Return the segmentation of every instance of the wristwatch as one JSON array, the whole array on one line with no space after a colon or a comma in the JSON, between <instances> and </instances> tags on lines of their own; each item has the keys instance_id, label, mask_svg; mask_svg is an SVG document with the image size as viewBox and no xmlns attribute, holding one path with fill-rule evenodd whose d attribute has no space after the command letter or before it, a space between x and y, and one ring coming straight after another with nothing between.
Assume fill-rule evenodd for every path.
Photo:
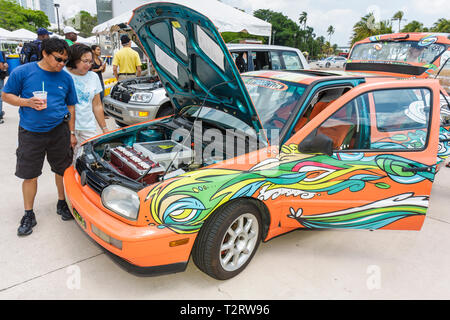
<instances>
[{"instance_id":1,"label":"wristwatch","mask_svg":"<svg viewBox=\"0 0 450 320\"><path fill-rule=\"evenodd\" d=\"M75 135L75 131L70 131L71 135Z\"/></svg>"}]
</instances>

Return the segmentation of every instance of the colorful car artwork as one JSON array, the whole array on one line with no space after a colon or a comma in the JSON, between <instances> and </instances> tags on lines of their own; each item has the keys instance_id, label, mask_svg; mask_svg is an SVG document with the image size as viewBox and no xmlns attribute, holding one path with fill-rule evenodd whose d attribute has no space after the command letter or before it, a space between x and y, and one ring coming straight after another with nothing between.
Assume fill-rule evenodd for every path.
<instances>
[{"instance_id":1,"label":"colorful car artwork","mask_svg":"<svg viewBox=\"0 0 450 320\"><path fill-rule=\"evenodd\" d=\"M447 92L450 92L450 61L447 62L450 56L450 33L431 33L413 32L411 33L397 33L373 36L357 42L353 46L350 52L348 61L345 67L345 71L356 71L395 76L420 78L437 77L440 79L442 85Z\"/></svg>"},{"instance_id":2,"label":"colorful car artwork","mask_svg":"<svg viewBox=\"0 0 450 320\"><path fill-rule=\"evenodd\" d=\"M432 183L449 153L448 128L441 125L441 94L438 79L400 79L345 73L305 71L298 72L260 71L240 74L220 35L207 17L185 6L162 2L147 4L137 9L129 23L133 30L131 36L148 54L176 110L174 115L134 125L98 136L84 143L74 165L65 171L64 180L67 201L81 229L110 253L112 258L133 273L151 275L184 271L191 257L198 268L215 279L226 280L242 272L253 258L260 243L296 229L316 229L421 230L428 209Z\"/></svg>"}]
</instances>

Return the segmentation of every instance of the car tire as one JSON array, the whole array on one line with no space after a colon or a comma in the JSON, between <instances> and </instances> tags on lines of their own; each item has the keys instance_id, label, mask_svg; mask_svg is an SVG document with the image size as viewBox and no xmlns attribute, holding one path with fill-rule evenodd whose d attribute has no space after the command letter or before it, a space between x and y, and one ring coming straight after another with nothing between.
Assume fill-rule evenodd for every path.
<instances>
[{"instance_id":1,"label":"car tire","mask_svg":"<svg viewBox=\"0 0 450 320\"><path fill-rule=\"evenodd\" d=\"M250 262L254 255L261 241L262 231L262 222L260 213L257 207L247 200L237 200L219 209L208 218L200 230L194 245L192 257L194 262L199 269L215 279L224 280L231 278L242 272Z\"/></svg>"},{"instance_id":2,"label":"car tire","mask_svg":"<svg viewBox=\"0 0 450 320\"><path fill-rule=\"evenodd\" d=\"M330 67L330 63L326 63L326 66L324 67L329 68Z\"/></svg>"},{"instance_id":3,"label":"car tire","mask_svg":"<svg viewBox=\"0 0 450 320\"><path fill-rule=\"evenodd\" d=\"M167 116L172 115L174 114L174 110L171 104L169 103L170 104L165 104L160 107L157 113L155 118L159 118Z\"/></svg>"}]
</instances>

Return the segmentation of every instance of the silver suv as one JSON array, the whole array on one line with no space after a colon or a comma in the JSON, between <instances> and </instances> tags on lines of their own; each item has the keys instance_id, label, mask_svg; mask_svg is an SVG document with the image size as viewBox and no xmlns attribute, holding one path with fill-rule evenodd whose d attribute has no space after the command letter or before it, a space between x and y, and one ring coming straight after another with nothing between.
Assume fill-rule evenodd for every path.
<instances>
[{"instance_id":1,"label":"silver suv","mask_svg":"<svg viewBox=\"0 0 450 320\"><path fill-rule=\"evenodd\" d=\"M173 108L164 88L157 77L147 76L137 78L124 80L117 83L112 89L110 95L105 97L103 101L106 113L115 119L116 123L121 126L125 126L150 120L169 115L173 113ZM296 70L309 69L308 63L299 49L289 47L269 45L251 44L227 44L228 48L234 60L239 59L240 63L236 62L240 72L263 70ZM244 52L249 58L242 60Z\"/></svg>"}]
</instances>

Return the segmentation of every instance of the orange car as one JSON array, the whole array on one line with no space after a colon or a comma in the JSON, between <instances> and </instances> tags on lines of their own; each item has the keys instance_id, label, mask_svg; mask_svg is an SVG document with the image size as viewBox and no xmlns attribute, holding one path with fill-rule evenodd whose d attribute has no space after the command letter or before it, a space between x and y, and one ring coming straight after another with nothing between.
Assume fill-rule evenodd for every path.
<instances>
[{"instance_id":1,"label":"orange car","mask_svg":"<svg viewBox=\"0 0 450 320\"><path fill-rule=\"evenodd\" d=\"M251 260L261 242L296 229L386 229L419 230L423 224L437 167L437 157L447 157L450 151L447 141L440 141L440 86L437 80L400 80L386 77L349 75L310 71L289 72L277 71L259 71L240 75L220 35L209 19L190 8L169 3L151 3L136 9L129 23L138 41L151 60L176 110L174 115L120 129L91 139L82 146L74 167L67 169L64 176L66 195L74 216L84 231L132 272L143 274L157 274L184 271L191 256L200 270L217 279L228 279L241 272Z\"/></svg>"},{"instance_id":2,"label":"orange car","mask_svg":"<svg viewBox=\"0 0 450 320\"><path fill-rule=\"evenodd\" d=\"M349 55L345 68L346 71L357 71L405 77L425 78L438 76L444 88L450 93L450 33L430 33L414 32L412 33L397 33L373 36L367 38L354 44Z\"/></svg>"}]
</instances>

